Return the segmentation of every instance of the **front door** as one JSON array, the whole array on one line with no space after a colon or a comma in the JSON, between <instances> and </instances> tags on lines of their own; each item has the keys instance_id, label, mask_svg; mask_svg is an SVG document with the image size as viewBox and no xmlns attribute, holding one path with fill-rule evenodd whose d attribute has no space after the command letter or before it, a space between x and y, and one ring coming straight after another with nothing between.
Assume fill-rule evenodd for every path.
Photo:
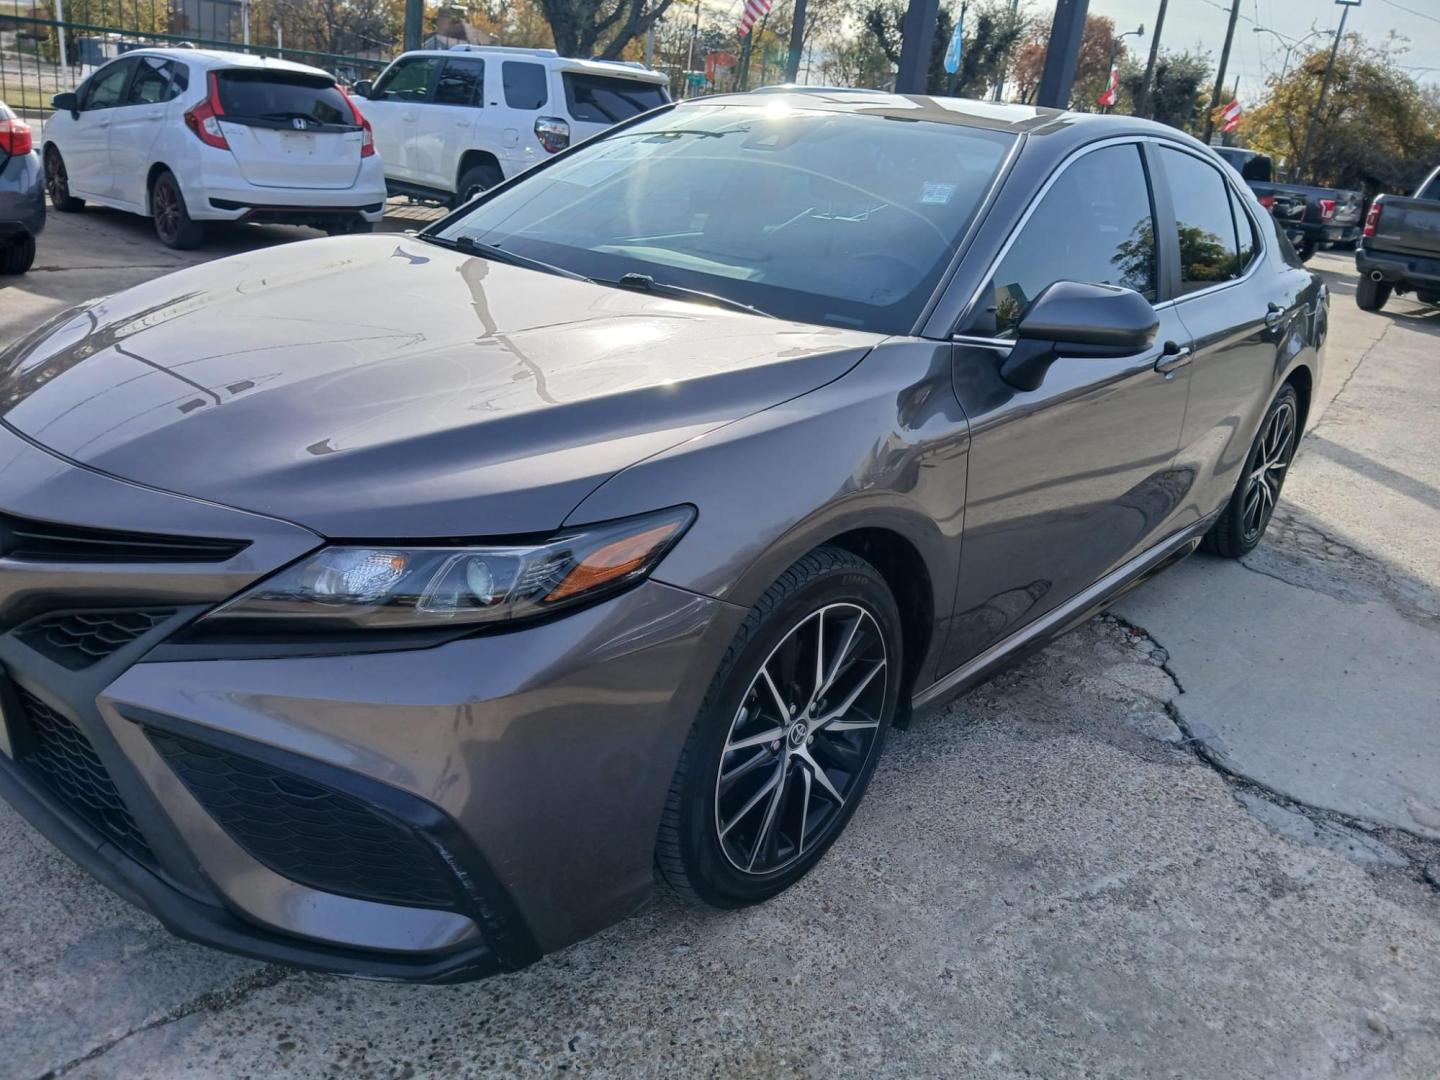
<instances>
[{"instance_id":1,"label":"front door","mask_svg":"<svg viewBox=\"0 0 1440 1080\"><path fill-rule=\"evenodd\" d=\"M98 70L80 91L80 112L61 148L65 162L70 190L77 197L91 196L107 200L114 194L115 172L110 159L110 129L118 107L122 104L134 61L130 58L122 58Z\"/></svg>"},{"instance_id":2,"label":"front door","mask_svg":"<svg viewBox=\"0 0 1440 1080\"><path fill-rule=\"evenodd\" d=\"M955 614L940 673L954 669L1074 596L1169 533L1191 480L1174 464L1186 410L1189 336L1173 306L1162 306L1154 347L1121 359L1077 357L1057 359L1036 391L1017 391L1000 380L997 367L1029 302L1055 280L1129 286L1153 302L1161 298L1152 201L1140 146L1126 142L1083 152L1063 169L997 263L955 348L955 386L971 422L966 509Z\"/></svg>"},{"instance_id":3,"label":"front door","mask_svg":"<svg viewBox=\"0 0 1440 1080\"><path fill-rule=\"evenodd\" d=\"M413 145L416 139L421 112L427 109L432 85L441 62L440 58L432 56L416 56L398 59L380 77L362 111L371 122L377 152L381 159L387 177L420 183L414 172Z\"/></svg>"}]
</instances>

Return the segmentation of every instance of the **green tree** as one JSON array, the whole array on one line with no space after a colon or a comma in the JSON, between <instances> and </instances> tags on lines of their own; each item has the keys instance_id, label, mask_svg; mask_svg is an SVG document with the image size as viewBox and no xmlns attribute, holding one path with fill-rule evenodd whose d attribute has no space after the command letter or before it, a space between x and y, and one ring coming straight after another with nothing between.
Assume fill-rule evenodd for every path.
<instances>
[{"instance_id":1,"label":"green tree","mask_svg":"<svg viewBox=\"0 0 1440 1080\"><path fill-rule=\"evenodd\" d=\"M1188 132L1196 132L1203 122L1205 108L1208 103L1208 87L1213 81L1213 70L1207 54L1189 51L1178 53L1163 51L1158 56L1151 82L1146 111L1150 118ZM1144 65L1137 60L1126 60L1121 69L1119 111L1131 111L1138 96L1144 75Z\"/></svg>"}]
</instances>

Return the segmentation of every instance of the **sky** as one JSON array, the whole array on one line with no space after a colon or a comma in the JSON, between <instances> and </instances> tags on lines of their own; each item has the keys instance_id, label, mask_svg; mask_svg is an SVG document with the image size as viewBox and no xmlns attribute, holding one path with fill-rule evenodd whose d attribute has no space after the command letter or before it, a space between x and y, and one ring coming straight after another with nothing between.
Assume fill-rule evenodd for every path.
<instances>
[{"instance_id":1,"label":"sky","mask_svg":"<svg viewBox=\"0 0 1440 1080\"><path fill-rule=\"evenodd\" d=\"M1279 73L1285 60L1285 45L1270 33L1255 33L1256 25L1271 28L1292 41L1304 37L1312 28L1322 30L1337 28L1343 9L1332 0L1240 0L1240 14L1235 33L1226 83L1232 83L1238 75L1242 103L1255 101L1261 96L1266 75ZM1396 61L1422 82L1440 86L1440 0L1363 0L1359 7L1350 8L1345 32L1358 32L1371 44L1381 46L1392 30L1409 39ZM1217 61L1223 46L1231 0L1170 0L1162 33L1162 48L1178 50L1199 48ZM1143 57L1147 54L1160 0L1090 0L1089 12L1114 19L1118 31L1133 30L1143 23L1148 34L1137 42L1135 38L1126 39L1126 45ZM1328 43L1329 37L1315 36L1309 45Z\"/></svg>"}]
</instances>

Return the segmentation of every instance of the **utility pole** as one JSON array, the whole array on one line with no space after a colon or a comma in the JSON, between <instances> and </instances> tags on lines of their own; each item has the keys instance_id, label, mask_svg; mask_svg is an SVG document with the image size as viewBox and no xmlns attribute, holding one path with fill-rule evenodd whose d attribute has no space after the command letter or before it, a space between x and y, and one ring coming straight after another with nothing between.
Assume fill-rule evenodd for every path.
<instances>
[{"instance_id":1,"label":"utility pole","mask_svg":"<svg viewBox=\"0 0 1440 1080\"><path fill-rule=\"evenodd\" d=\"M687 55L685 71L685 88L684 97L688 98L693 91L689 78L690 71L694 70L695 58L701 14L700 0L696 0L695 7L695 17L692 29L692 34Z\"/></svg>"},{"instance_id":2,"label":"utility pole","mask_svg":"<svg viewBox=\"0 0 1440 1080\"><path fill-rule=\"evenodd\" d=\"M1162 31L1169 0L1160 0L1152 41L1141 86L1135 102L1135 115L1139 117L1147 117L1148 99L1157 62Z\"/></svg>"},{"instance_id":3,"label":"utility pole","mask_svg":"<svg viewBox=\"0 0 1440 1080\"><path fill-rule=\"evenodd\" d=\"M404 46L407 51L419 49L422 43L424 14L424 0L405 0L404 23Z\"/></svg>"},{"instance_id":4,"label":"utility pole","mask_svg":"<svg viewBox=\"0 0 1440 1080\"><path fill-rule=\"evenodd\" d=\"M1065 109L1069 105L1088 8L1088 0L1058 0L1037 95L1037 105Z\"/></svg>"},{"instance_id":5,"label":"utility pole","mask_svg":"<svg viewBox=\"0 0 1440 1080\"><path fill-rule=\"evenodd\" d=\"M1209 143L1214 131L1214 113L1219 108L1235 29L1239 14L1241 0L1233 0L1215 84L1208 112L1202 141Z\"/></svg>"},{"instance_id":6,"label":"utility pole","mask_svg":"<svg viewBox=\"0 0 1440 1080\"><path fill-rule=\"evenodd\" d=\"M910 0L903 23L901 53L895 84L895 92L901 94L922 94L926 92L935 25L939 7L939 0Z\"/></svg>"},{"instance_id":7,"label":"utility pole","mask_svg":"<svg viewBox=\"0 0 1440 1080\"><path fill-rule=\"evenodd\" d=\"M1337 54L1344 34L1346 19L1350 6L1357 6L1360 0L1336 0L1343 8L1339 27L1335 34L1331 50L1324 73L1316 107L1310 117L1300 161L1297 165L1295 175L1297 180L1304 176L1309 166L1311 149L1315 126L1323 109Z\"/></svg>"},{"instance_id":8,"label":"utility pole","mask_svg":"<svg viewBox=\"0 0 1440 1080\"><path fill-rule=\"evenodd\" d=\"M788 54L784 72L783 83L797 83L804 35L804 25L806 14L806 0L795 0Z\"/></svg>"}]
</instances>

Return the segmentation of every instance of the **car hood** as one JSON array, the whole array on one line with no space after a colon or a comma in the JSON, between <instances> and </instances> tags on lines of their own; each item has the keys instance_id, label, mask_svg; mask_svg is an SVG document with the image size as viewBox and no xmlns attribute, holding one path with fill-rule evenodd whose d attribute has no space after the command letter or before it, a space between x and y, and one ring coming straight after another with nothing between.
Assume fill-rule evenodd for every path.
<instances>
[{"instance_id":1,"label":"car hood","mask_svg":"<svg viewBox=\"0 0 1440 1080\"><path fill-rule=\"evenodd\" d=\"M54 320L0 357L0 418L29 439L77 463L139 483L290 520L336 538L506 535L553 530L582 498L617 470L716 427L812 390L844 374L880 339L872 335L799 324L600 286L469 256L404 236L375 235L306 242L223 259L156 280Z\"/></svg>"}]
</instances>

